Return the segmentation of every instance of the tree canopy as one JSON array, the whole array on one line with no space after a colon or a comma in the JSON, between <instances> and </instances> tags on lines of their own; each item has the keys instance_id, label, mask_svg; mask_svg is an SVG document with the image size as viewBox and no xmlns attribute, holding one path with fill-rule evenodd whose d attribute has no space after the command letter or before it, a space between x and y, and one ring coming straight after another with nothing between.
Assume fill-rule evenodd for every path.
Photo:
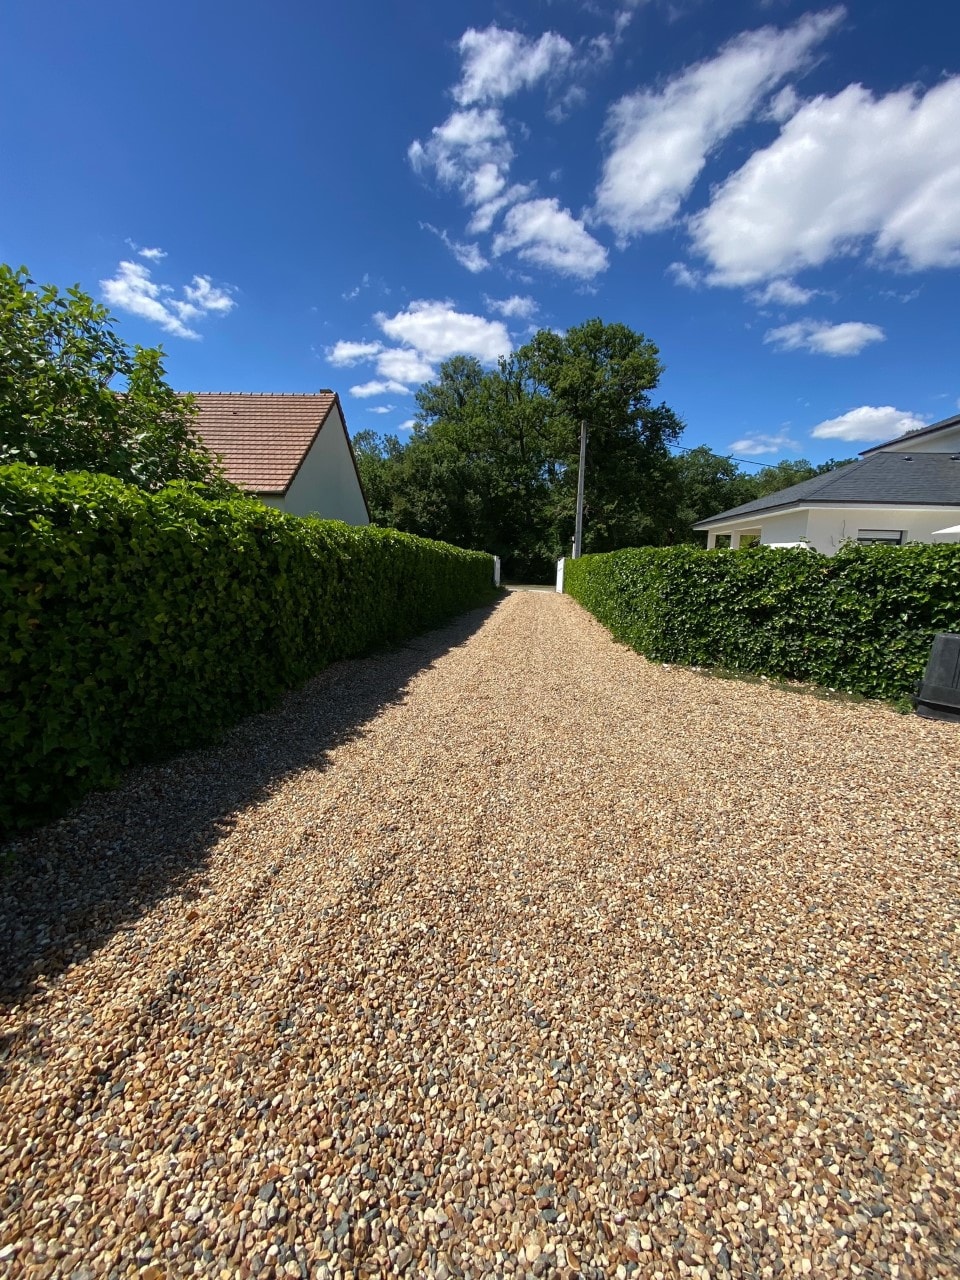
<instances>
[{"instance_id":1,"label":"tree canopy","mask_svg":"<svg viewBox=\"0 0 960 1280\"><path fill-rule=\"evenodd\" d=\"M703 447L674 453L684 425L674 412L651 398L663 371L657 348L647 338L625 326L594 319L561 335L544 329L488 371L471 357L457 356L441 366L437 378L417 393L418 413L409 441L362 431L352 441L374 520L385 525L501 555L507 578L547 581L558 556L568 553L573 532L581 420L587 422L589 437L585 478L585 551L702 540L691 528L695 522L838 464L817 468L802 459L746 475L735 462Z\"/></svg>"},{"instance_id":2,"label":"tree canopy","mask_svg":"<svg viewBox=\"0 0 960 1280\"><path fill-rule=\"evenodd\" d=\"M189 397L180 396L166 383L162 348L129 347L116 332L110 312L75 286L62 293L52 285L37 286L23 266L18 271L0 264L0 463L19 461L50 466L61 471L83 470L110 474L148 490L157 490L173 480L199 481L217 492L233 491L223 477L219 463L206 451L195 431L195 410Z\"/></svg>"},{"instance_id":3,"label":"tree canopy","mask_svg":"<svg viewBox=\"0 0 960 1280\"><path fill-rule=\"evenodd\" d=\"M580 424L585 419L590 434L586 489L586 550L600 550L654 538L658 497L657 475L670 461L668 445L679 437L683 425L667 406L653 404L650 395L663 371L655 344L626 326L592 320L561 335L543 329L488 372L474 359L458 355L441 366L437 380L417 393L418 412L411 439L406 443L362 433L353 440L375 519L402 529L499 553L509 575L542 578L568 546L573 527Z\"/></svg>"}]
</instances>

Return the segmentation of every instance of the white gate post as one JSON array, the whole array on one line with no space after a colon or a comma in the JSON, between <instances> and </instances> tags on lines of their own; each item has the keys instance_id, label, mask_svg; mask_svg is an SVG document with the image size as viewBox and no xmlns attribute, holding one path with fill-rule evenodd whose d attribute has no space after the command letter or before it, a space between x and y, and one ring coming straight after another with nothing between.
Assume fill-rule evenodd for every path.
<instances>
[{"instance_id":1,"label":"white gate post","mask_svg":"<svg viewBox=\"0 0 960 1280\"><path fill-rule=\"evenodd\" d=\"M493 571L494 586L500 587L501 575L501 561L499 556L495 555L493 557L494 564Z\"/></svg>"},{"instance_id":2,"label":"white gate post","mask_svg":"<svg viewBox=\"0 0 960 1280\"><path fill-rule=\"evenodd\" d=\"M564 574L565 558L560 558L557 563L556 590L559 594L563 592Z\"/></svg>"}]
</instances>

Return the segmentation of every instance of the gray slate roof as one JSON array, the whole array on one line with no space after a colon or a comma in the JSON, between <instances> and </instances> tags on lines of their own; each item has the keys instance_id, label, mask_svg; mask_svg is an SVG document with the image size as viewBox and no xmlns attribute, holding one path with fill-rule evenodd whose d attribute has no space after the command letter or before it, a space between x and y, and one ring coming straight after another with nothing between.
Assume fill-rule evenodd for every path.
<instances>
[{"instance_id":1,"label":"gray slate roof","mask_svg":"<svg viewBox=\"0 0 960 1280\"><path fill-rule=\"evenodd\" d=\"M798 506L819 505L887 505L960 507L960 457L946 453L909 453L892 451L875 453L831 471L700 521L693 528L701 530L732 518Z\"/></svg>"}]
</instances>

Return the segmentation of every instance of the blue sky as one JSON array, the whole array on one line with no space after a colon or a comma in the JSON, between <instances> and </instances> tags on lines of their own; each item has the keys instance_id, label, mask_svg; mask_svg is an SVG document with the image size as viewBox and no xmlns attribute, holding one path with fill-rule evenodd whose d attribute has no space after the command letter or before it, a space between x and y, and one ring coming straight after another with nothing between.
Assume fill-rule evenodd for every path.
<instances>
[{"instance_id":1,"label":"blue sky","mask_svg":"<svg viewBox=\"0 0 960 1280\"><path fill-rule=\"evenodd\" d=\"M933 0L813 5L784 0L718 4L700 0L364 5L169 0L161 9L104 0L92 5L8 0L0 24L7 59L0 91L0 132L6 187L0 207L0 257L45 282L80 285L113 307L127 340L165 347L170 380L179 390L339 390L350 428L403 433L415 410L413 393L445 357L464 350L488 362L541 326L561 329L595 316L632 325L657 343L667 369L659 392L687 423L683 442L755 460L840 457L960 409L957 284L960 261L960 10Z\"/></svg>"}]
</instances>

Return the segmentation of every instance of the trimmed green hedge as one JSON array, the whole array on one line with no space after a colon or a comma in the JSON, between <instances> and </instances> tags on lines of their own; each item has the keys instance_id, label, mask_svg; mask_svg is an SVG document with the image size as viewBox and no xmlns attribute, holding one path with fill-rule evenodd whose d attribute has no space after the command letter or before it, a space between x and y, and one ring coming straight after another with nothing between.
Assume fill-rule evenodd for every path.
<instances>
[{"instance_id":1,"label":"trimmed green hedge","mask_svg":"<svg viewBox=\"0 0 960 1280\"><path fill-rule=\"evenodd\" d=\"M153 496L108 476L15 465L0 468L0 829L22 825L60 811L91 787L107 785L130 763L211 741L240 716L259 710L333 661L389 646L494 597L491 557L389 530L284 515L253 500L209 501L190 485L174 485Z\"/></svg>"},{"instance_id":2,"label":"trimmed green hedge","mask_svg":"<svg viewBox=\"0 0 960 1280\"><path fill-rule=\"evenodd\" d=\"M565 564L565 590L601 621L617 638L651 660L721 668L807 682L877 698L896 699L912 693L924 670L935 631L960 631L960 546L911 544L903 547L846 545L833 558L801 549L703 550L686 546L634 549L583 557Z\"/></svg>"}]
</instances>

